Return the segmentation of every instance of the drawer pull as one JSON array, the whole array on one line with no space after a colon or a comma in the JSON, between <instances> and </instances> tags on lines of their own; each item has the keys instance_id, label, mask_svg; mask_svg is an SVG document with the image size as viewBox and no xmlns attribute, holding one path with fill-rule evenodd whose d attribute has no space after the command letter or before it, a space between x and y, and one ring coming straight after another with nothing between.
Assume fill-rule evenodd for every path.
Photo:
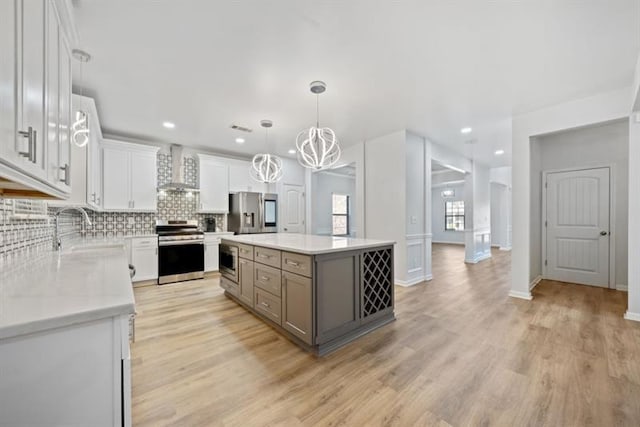
<instances>
[{"instance_id":1,"label":"drawer pull","mask_svg":"<svg viewBox=\"0 0 640 427\"><path fill-rule=\"evenodd\" d=\"M299 267L300 265L300 263L287 259L285 262L289 265L296 267Z\"/></svg>"},{"instance_id":2,"label":"drawer pull","mask_svg":"<svg viewBox=\"0 0 640 427\"><path fill-rule=\"evenodd\" d=\"M270 304L267 303L263 301L262 300L261 305L262 305L267 308L270 308Z\"/></svg>"},{"instance_id":3,"label":"drawer pull","mask_svg":"<svg viewBox=\"0 0 640 427\"><path fill-rule=\"evenodd\" d=\"M268 259L272 257L269 255L261 254L263 253L258 253L257 256L261 258L265 258Z\"/></svg>"},{"instance_id":4,"label":"drawer pull","mask_svg":"<svg viewBox=\"0 0 640 427\"><path fill-rule=\"evenodd\" d=\"M272 280L270 278L266 276L262 276L261 279L263 281L268 281Z\"/></svg>"}]
</instances>

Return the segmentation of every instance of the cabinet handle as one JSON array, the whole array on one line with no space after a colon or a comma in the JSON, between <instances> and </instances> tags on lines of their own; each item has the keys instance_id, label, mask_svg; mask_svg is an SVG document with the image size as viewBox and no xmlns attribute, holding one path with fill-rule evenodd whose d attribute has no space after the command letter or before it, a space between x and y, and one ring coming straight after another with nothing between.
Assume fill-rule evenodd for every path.
<instances>
[{"instance_id":1,"label":"cabinet handle","mask_svg":"<svg viewBox=\"0 0 640 427\"><path fill-rule=\"evenodd\" d=\"M288 259L286 259L285 262L287 264L295 267L299 267L301 265L298 262L292 261Z\"/></svg>"},{"instance_id":2,"label":"cabinet handle","mask_svg":"<svg viewBox=\"0 0 640 427\"><path fill-rule=\"evenodd\" d=\"M270 278L266 276L262 276L261 279L261 280L267 282L265 281L270 281Z\"/></svg>"},{"instance_id":3,"label":"cabinet handle","mask_svg":"<svg viewBox=\"0 0 640 427\"><path fill-rule=\"evenodd\" d=\"M33 153L31 161L34 163L37 163L37 131L35 130L34 129L32 133L33 137L32 139L33 143Z\"/></svg>"},{"instance_id":4,"label":"cabinet handle","mask_svg":"<svg viewBox=\"0 0 640 427\"><path fill-rule=\"evenodd\" d=\"M21 156L28 158L29 161L33 161L32 155L33 145L33 136L34 132L33 127L29 126L27 131L18 131L18 134L28 139L28 146L27 151L20 151L17 153Z\"/></svg>"},{"instance_id":5,"label":"cabinet handle","mask_svg":"<svg viewBox=\"0 0 640 427\"><path fill-rule=\"evenodd\" d=\"M265 258L267 259L272 257L269 255L261 254L263 253L259 253L256 255L260 258Z\"/></svg>"},{"instance_id":6,"label":"cabinet handle","mask_svg":"<svg viewBox=\"0 0 640 427\"><path fill-rule=\"evenodd\" d=\"M155 254L158 255L158 249L156 246L155 250Z\"/></svg>"},{"instance_id":7,"label":"cabinet handle","mask_svg":"<svg viewBox=\"0 0 640 427\"><path fill-rule=\"evenodd\" d=\"M261 305L265 306L266 308L270 308L270 304L267 303L263 301L262 303L261 301Z\"/></svg>"},{"instance_id":8,"label":"cabinet handle","mask_svg":"<svg viewBox=\"0 0 640 427\"><path fill-rule=\"evenodd\" d=\"M70 166L69 164L65 164L65 166L59 168L65 172L64 179L60 179L61 182L65 183L65 185L69 186L71 181L70 174Z\"/></svg>"}]
</instances>

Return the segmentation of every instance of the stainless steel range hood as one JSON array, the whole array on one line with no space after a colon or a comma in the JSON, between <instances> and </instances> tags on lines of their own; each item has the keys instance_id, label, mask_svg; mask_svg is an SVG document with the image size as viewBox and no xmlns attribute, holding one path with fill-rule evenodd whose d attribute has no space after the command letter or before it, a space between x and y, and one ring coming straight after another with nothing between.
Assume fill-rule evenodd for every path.
<instances>
[{"instance_id":1,"label":"stainless steel range hood","mask_svg":"<svg viewBox=\"0 0 640 427\"><path fill-rule=\"evenodd\" d=\"M185 178L185 163L183 155L183 147L178 145L172 145L170 149L171 153L171 180L169 183L159 186L159 190L170 191L177 191L181 192L186 191L199 191L199 188L195 185L186 183Z\"/></svg>"}]
</instances>

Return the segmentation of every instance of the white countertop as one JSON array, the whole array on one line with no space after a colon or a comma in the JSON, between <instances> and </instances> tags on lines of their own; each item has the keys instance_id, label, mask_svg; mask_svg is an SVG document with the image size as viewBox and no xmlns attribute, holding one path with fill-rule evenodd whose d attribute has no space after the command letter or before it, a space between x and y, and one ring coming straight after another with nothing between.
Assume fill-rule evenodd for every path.
<instances>
[{"instance_id":1,"label":"white countertop","mask_svg":"<svg viewBox=\"0 0 640 427\"><path fill-rule=\"evenodd\" d=\"M229 236L222 238L226 241L234 242L300 253L311 255L321 254L393 245L394 241L341 237L286 233L265 233L263 234L249 234Z\"/></svg>"},{"instance_id":2,"label":"white countertop","mask_svg":"<svg viewBox=\"0 0 640 427\"><path fill-rule=\"evenodd\" d=\"M123 238L108 238L106 239L82 239L67 243L61 252L50 251L33 256L2 260L0 264L0 339L8 338L89 321L110 317L134 313L135 303L128 267L128 261Z\"/></svg>"}]
</instances>

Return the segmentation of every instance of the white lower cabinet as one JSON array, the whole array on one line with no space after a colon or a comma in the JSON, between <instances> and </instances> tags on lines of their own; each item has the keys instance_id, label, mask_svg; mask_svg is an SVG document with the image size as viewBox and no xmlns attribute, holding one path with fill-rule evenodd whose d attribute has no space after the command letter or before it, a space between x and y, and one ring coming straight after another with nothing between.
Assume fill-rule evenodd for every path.
<instances>
[{"instance_id":1,"label":"white lower cabinet","mask_svg":"<svg viewBox=\"0 0 640 427\"><path fill-rule=\"evenodd\" d=\"M135 267L136 271L135 275L132 280L135 282L149 280L158 280L158 241L157 237L133 237L131 243L131 250L130 263Z\"/></svg>"},{"instance_id":2,"label":"white lower cabinet","mask_svg":"<svg viewBox=\"0 0 640 427\"><path fill-rule=\"evenodd\" d=\"M205 272L213 272L219 270L219 249L220 239L216 239L216 241L212 242L205 241Z\"/></svg>"},{"instance_id":3,"label":"white lower cabinet","mask_svg":"<svg viewBox=\"0 0 640 427\"><path fill-rule=\"evenodd\" d=\"M120 315L32 334L0 340L0 370L2 378L0 382L0 424L10 426L74 425L79 426L131 426L131 375L128 330L129 315Z\"/></svg>"}]
</instances>

